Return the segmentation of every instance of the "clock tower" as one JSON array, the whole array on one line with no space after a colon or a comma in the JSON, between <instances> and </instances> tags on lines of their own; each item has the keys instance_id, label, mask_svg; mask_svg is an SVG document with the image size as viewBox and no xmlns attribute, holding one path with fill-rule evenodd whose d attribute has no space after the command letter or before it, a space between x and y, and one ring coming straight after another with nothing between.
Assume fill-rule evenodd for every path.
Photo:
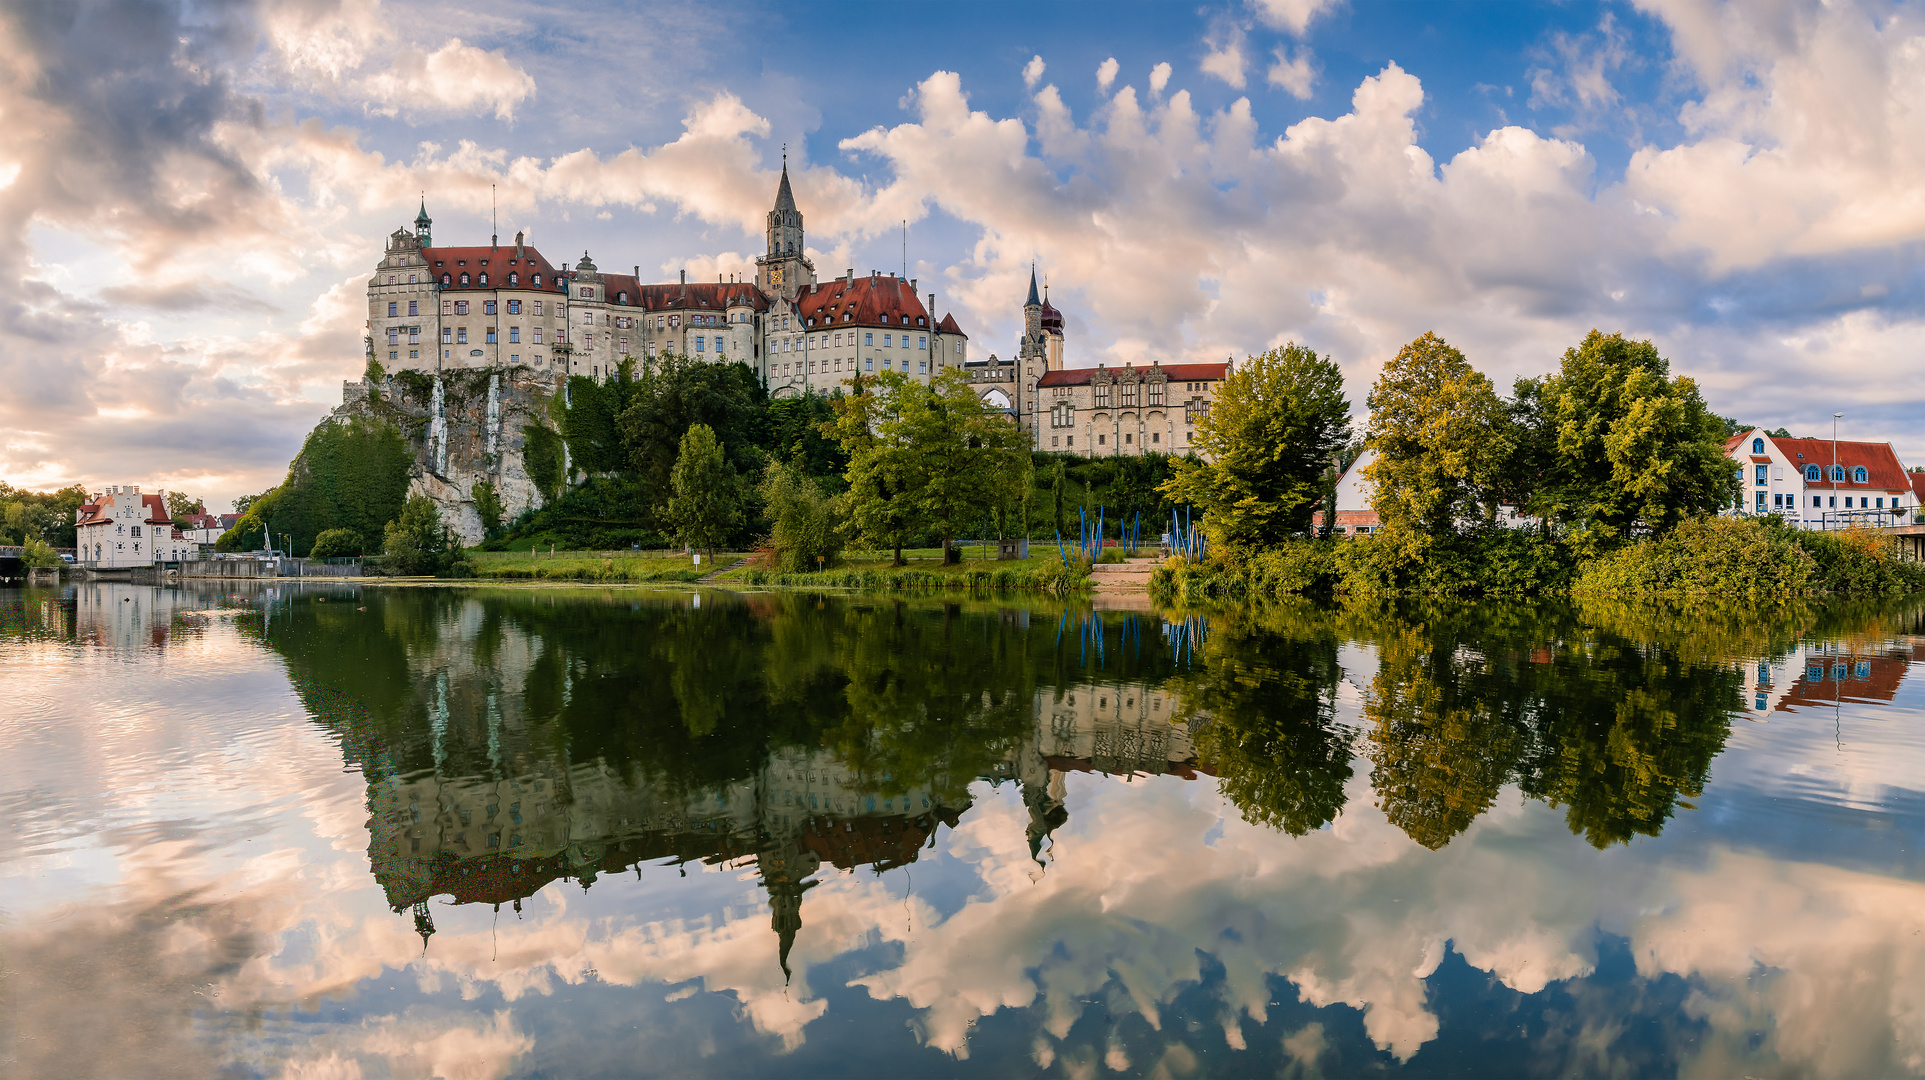
<instances>
[{"instance_id":1,"label":"clock tower","mask_svg":"<svg viewBox=\"0 0 1925 1080\"><path fill-rule=\"evenodd\" d=\"M783 300L793 300L801 291L816 283L815 268L805 254L803 220L792 195L785 154L782 173L774 206L767 216L767 254L757 259L757 285L766 295Z\"/></svg>"}]
</instances>

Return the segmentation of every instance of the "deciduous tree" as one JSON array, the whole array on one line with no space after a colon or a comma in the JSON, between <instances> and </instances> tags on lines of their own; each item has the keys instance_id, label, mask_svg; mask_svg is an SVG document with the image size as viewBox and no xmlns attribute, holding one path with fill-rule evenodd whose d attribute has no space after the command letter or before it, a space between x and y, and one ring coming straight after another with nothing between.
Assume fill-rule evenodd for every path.
<instances>
[{"instance_id":1,"label":"deciduous tree","mask_svg":"<svg viewBox=\"0 0 1925 1080\"><path fill-rule=\"evenodd\" d=\"M1206 460L1191 458L1175 462L1175 475L1161 487L1173 501L1190 503L1203 510L1205 529L1213 542L1230 551L1252 551L1307 532L1325 482L1323 475L1336 451L1349 440L1349 403L1344 396L1342 369L1308 348L1294 343L1245 360L1221 382L1210 411L1198 421L1194 445Z\"/></svg>"},{"instance_id":2,"label":"deciduous tree","mask_svg":"<svg viewBox=\"0 0 1925 1080\"><path fill-rule=\"evenodd\" d=\"M1377 455L1363 472L1372 489L1372 506L1383 525L1374 542L1393 544L1404 559L1421 562L1433 541L1477 520L1493 521L1501 491L1500 484L1514 441L1509 418L1489 379L1475 370L1458 350L1430 331L1406 345L1384 369L1367 399L1371 412L1367 444Z\"/></svg>"},{"instance_id":3,"label":"deciduous tree","mask_svg":"<svg viewBox=\"0 0 1925 1080\"><path fill-rule=\"evenodd\" d=\"M702 423L690 426L680 441L680 450L670 476L672 494L666 511L680 541L705 552L713 563L714 552L741 520L740 478L725 458L723 448L713 429Z\"/></svg>"}]
</instances>

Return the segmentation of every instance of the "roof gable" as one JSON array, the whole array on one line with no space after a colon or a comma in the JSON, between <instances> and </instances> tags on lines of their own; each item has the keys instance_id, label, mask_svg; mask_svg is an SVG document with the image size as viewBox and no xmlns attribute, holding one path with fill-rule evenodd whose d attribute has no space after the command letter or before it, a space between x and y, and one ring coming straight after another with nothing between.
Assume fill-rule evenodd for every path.
<instances>
[{"instance_id":1,"label":"roof gable","mask_svg":"<svg viewBox=\"0 0 1925 1080\"><path fill-rule=\"evenodd\" d=\"M1847 480L1839 486L1900 491L1912 489L1912 482L1889 443L1882 443L1770 437L1770 441L1785 459L1800 469L1810 465L1821 465L1823 479L1815 484L1830 487L1829 468L1834 462L1846 469ZM1861 484L1851 481L1852 470L1860 467L1867 469L1867 481Z\"/></svg>"}]
</instances>

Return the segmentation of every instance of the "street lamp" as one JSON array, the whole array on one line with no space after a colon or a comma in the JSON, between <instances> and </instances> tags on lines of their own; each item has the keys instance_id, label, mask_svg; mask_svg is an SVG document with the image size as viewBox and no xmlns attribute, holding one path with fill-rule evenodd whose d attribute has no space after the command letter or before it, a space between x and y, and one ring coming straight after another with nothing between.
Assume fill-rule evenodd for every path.
<instances>
[{"instance_id":1,"label":"street lamp","mask_svg":"<svg viewBox=\"0 0 1925 1080\"><path fill-rule=\"evenodd\" d=\"M1832 469L1830 479L1832 509L1836 509L1835 503L1838 480L1837 441L1837 422L1843 416L1842 412L1835 412L1833 416L1832 461ZM1835 514L1830 516L1835 518Z\"/></svg>"}]
</instances>

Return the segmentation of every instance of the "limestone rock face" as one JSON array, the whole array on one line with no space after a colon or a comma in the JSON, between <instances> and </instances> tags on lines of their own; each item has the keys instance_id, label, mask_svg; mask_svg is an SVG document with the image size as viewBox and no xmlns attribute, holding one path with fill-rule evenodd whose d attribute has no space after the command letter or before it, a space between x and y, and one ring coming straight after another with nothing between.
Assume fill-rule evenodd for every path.
<instances>
[{"instance_id":1,"label":"limestone rock face","mask_svg":"<svg viewBox=\"0 0 1925 1080\"><path fill-rule=\"evenodd\" d=\"M549 417L549 403L562 392L562 376L519 367L497 367L430 372L403 371L372 385L366 380L344 383L343 403L323 422L344 423L356 416L393 422L404 434L415 451L408 496L425 495L436 503L442 516L468 546L480 543L486 533L472 494L476 484L490 481L503 505L504 521L544 503L523 459L526 425L554 426Z\"/></svg>"}]
</instances>

